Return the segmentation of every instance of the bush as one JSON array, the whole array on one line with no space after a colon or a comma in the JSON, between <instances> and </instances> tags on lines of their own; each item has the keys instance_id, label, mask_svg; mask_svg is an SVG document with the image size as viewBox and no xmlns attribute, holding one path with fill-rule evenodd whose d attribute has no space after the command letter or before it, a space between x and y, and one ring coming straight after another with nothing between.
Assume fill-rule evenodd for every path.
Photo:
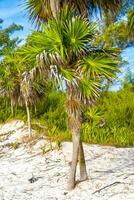
<instances>
[{"instance_id":1,"label":"bush","mask_svg":"<svg viewBox=\"0 0 134 200\"><path fill-rule=\"evenodd\" d=\"M60 130L62 131L66 131L67 129L67 113L65 111L65 100L66 98L64 93L60 91L56 91L58 92L51 92L45 97L44 98L37 106L37 112L33 115L33 119L34 118L40 119L43 123L44 124L51 129L51 128L55 127Z\"/></svg>"},{"instance_id":2,"label":"bush","mask_svg":"<svg viewBox=\"0 0 134 200\"><path fill-rule=\"evenodd\" d=\"M0 98L0 121L1 123L4 122L11 117L11 110L9 104L10 102L8 98Z\"/></svg>"},{"instance_id":3,"label":"bush","mask_svg":"<svg viewBox=\"0 0 134 200\"><path fill-rule=\"evenodd\" d=\"M82 124L82 128L81 132L83 141L90 143L95 143L108 145L123 146L134 146L134 92L130 89L126 88L116 92L109 92L105 93L99 101L97 105L97 109L102 113L102 117L100 114L100 121L99 123L96 121L98 113L92 112L95 114L90 122L87 123L85 119L84 123Z\"/></svg>"}]
</instances>

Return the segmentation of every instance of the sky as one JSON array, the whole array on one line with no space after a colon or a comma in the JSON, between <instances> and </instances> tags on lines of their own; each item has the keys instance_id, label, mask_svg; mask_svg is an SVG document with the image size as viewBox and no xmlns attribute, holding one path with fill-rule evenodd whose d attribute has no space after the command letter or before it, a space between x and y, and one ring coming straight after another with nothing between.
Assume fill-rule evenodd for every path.
<instances>
[{"instance_id":1,"label":"sky","mask_svg":"<svg viewBox=\"0 0 134 200\"><path fill-rule=\"evenodd\" d=\"M14 36L18 36L23 39L24 39L28 36L27 35L31 33L34 28L30 22L29 22L26 11L24 9L24 0L0 0L0 18L4 19L3 28L8 26L13 23L24 26L23 27L23 31L16 32L14 35Z\"/></svg>"},{"instance_id":2,"label":"sky","mask_svg":"<svg viewBox=\"0 0 134 200\"><path fill-rule=\"evenodd\" d=\"M18 36L22 39L23 39L22 43L24 43L25 40L28 34L29 34L34 30L34 26L29 22L26 11L24 11L24 5L23 7L24 0L0 0L0 18L2 18L4 20L3 27L6 27L13 23L24 26L23 27L23 31L16 32L13 37ZM121 72L119 75L119 79L122 79L126 72L129 67L134 73L134 47L129 47L122 52L122 58L128 62L121 70ZM117 83L111 87L112 90L116 90L120 88L120 84Z\"/></svg>"},{"instance_id":3,"label":"sky","mask_svg":"<svg viewBox=\"0 0 134 200\"><path fill-rule=\"evenodd\" d=\"M120 73L119 73L117 81L116 80L115 84L112 85L111 90L114 90L112 91L120 89L122 80L123 80L123 78L128 71L128 69L134 73L134 47L129 47L125 49L124 49L121 55L122 55L123 60L127 62L127 64L126 64L120 69Z\"/></svg>"}]
</instances>

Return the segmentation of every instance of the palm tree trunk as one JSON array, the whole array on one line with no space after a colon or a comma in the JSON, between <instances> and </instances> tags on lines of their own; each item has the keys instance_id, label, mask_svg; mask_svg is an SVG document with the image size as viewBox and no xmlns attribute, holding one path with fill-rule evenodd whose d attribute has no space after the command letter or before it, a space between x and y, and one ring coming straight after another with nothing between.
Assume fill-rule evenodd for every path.
<instances>
[{"instance_id":1,"label":"palm tree trunk","mask_svg":"<svg viewBox=\"0 0 134 200\"><path fill-rule=\"evenodd\" d=\"M80 168L80 179L82 180L86 180L87 178L87 174L85 161L84 152L82 144L80 135L81 123L81 105L79 97L71 84L67 87L68 99L67 107L68 115L68 125L72 133L73 151L71 167L70 172L68 185L68 189L70 190L74 188L75 186L76 171L77 167L78 160L79 160Z\"/></svg>"},{"instance_id":2,"label":"palm tree trunk","mask_svg":"<svg viewBox=\"0 0 134 200\"><path fill-rule=\"evenodd\" d=\"M50 4L51 10L53 17L56 17L56 14L59 9L59 0L50 0Z\"/></svg>"},{"instance_id":3,"label":"palm tree trunk","mask_svg":"<svg viewBox=\"0 0 134 200\"><path fill-rule=\"evenodd\" d=\"M25 100L25 104L27 113L27 119L28 125L29 137L32 137L32 132L31 125L31 121L29 107L27 101L28 100Z\"/></svg>"},{"instance_id":4,"label":"palm tree trunk","mask_svg":"<svg viewBox=\"0 0 134 200\"><path fill-rule=\"evenodd\" d=\"M68 185L68 189L70 190L74 189L75 185L76 170L77 166L78 158L79 151L80 139L80 135L78 131L77 133L77 130L72 133L73 151L72 160L70 174Z\"/></svg>"},{"instance_id":5,"label":"palm tree trunk","mask_svg":"<svg viewBox=\"0 0 134 200\"><path fill-rule=\"evenodd\" d=\"M14 112L13 101L11 99L11 115L14 116Z\"/></svg>"},{"instance_id":6,"label":"palm tree trunk","mask_svg":"<svg viewBox=\"0 0 134 200\"><path fill-rule=\"evenodd\" d=\"M79 152L79 160L80 174L80 181L83 181L88 179L88 177L86 167L85 159L83 146L82 141L80 141Z\"/></svg>"}]
</instances>

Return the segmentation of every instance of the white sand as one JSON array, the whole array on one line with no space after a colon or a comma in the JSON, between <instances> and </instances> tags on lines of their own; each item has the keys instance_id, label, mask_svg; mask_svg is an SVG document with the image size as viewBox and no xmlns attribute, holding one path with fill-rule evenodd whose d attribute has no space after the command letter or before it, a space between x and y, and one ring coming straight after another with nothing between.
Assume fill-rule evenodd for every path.
<instances>
[{"instance_id":1,"label":"white sand","mask_svg":"<svg viewBox=\"0 0 134 200\"><path fill-rule=\"evenodd\" d=\"M71 159L72 147L71 143L67 142L62 144L61 150L54 150L49 152L44 155L41 154L41 147L46 141L41 140L33 147L32 152L29 152L22 143L15 151L11 146L3 146L16 141L19 141L21 136L28 134L23 122L21 121L14 121L12 122L0 127L0 134L7 134L4 136L0 137L1 140L0 145L0 200L64 200L134 200L134 148L118 148L95 145L84 145L87 166L87 170L89 175L89 180L84 182L79 183L73 191L69 192L66 190L67 186L68 174L70 168L69 163ZM37 179L34 183L30 183L29 180L33 176ZM79 179L79 172L77 175L77 179ZM102 189L101 192L97 190Z\"/></svg>"}]
</instances>

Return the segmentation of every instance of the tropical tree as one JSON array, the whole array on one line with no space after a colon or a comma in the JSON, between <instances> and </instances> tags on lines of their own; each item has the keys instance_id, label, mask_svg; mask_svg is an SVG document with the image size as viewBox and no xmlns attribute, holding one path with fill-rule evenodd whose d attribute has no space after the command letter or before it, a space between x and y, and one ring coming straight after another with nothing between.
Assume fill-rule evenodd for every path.
<instances>
[{"instance_id":1,"label":"tropical tree","mask_svg":"<svg viewBox=\"0 0 134 200\"><path fill-rule=\"evenodd\" d=\"M14 105L17 103L18 99L18 86L19 80L18 73L16 69L17 68L13 68L10 66L9 68L9 66L5 61L1 61L0 66L0 94L3 98L8 97L10 99L11 105L11 113L13 117L14 113Z\"/></svg>"},{"instance_id":2,"label":"tropical tree","mask_svg":"<svg viewBox=\"0 0 134 200\"><path fill-rule=\"evenodd\" d=\"M114 46L118 46L118 47L123 49L124 48L129 44L132 42L129 38L128 35L128 31L127 22L124 20L123 20L116 23L113 22L108 24L110 25L107 27L106 28L104 24L100 24L101 27L100 28L101 30L100 35L96 40L96 44L106 46L104 47L108 46L106 47Z\"/></svg>"},{"instance_id":3,"label":"tropical tree","mask_svg":"<svg viewBox=\"0 0 134 200\"><path fill-rule=\"evenodd\" d=\"M11 111L12 117L14 114L14 105L16 105L20 103L23 105L23 103L25 103L27 114L29 131L29 135L31 135L31 128L30 117L29 106L35 104L37 100L41 95L42 97L42 90L36 82L29 81L29 84L26 85L24 77L24 70L26 76L26 70L28 70L32 64L23 62L22 58L17 54L16 49L18 48L18 44L22 41L17 37L16 37L12 39L10 37L15 31L19 31L23 29L23 27L19 25L17 25L13 23L8 27L4 29L3 30L1 25L0 30L0 56L2 59L0 63L0 95L3 97L7 97L10 99L11 105ZM0 19L0 23L2 26L3 21L4 20Z\"/></svg>"},{"instance_id":4,"label":"tropical tree","mask_svg":"<svg viewBox=\"0 0 134 200\"><path fill-rule=\"evenodd\" d=\"M128 23L129 35L133 37L134 37L134 9L130 10L129 9L128 16Z\"/></svg>"},{"instance_id":5,"label":"tropical tree","mask_svg":"<svg viewBox=\"0 0 134 200\"><path fill-rule=\"evenodd\" d=\"M11 111L12 117L14 114L14 106L17 105L25 105L27 114L28 128L30 137L32 136L31 123L29 106L36 105L37 101L41 98L44 93L42 87L43 84L39 79L35 80L30 79L28 69L29 69L28 64L24 63L19 54L15 51L8 54L6 54L0 64L0 95L3 97L7 97L10 99L11 103Z\"/></svg>"},{"instance_id":6,"label":"tropical tree","mask_svg":"<svg viewBox=\"0 0 134 200\"><path fill-rule=\"evenodd\" d=\"M122 84L123 88L128 88L132 90L133 92L134 90L134 73L133 75L132 70L131 72L129 68L127 72L127 74L126 72L123 82L122 80Z\"/></svg>"},{"instance_id":7,"label":"tropical tree","mask_svg":"<svg viewBox=\"0 0 134 200\"><path fill-rule=\"evenodd\" d=\"M19 25L14 24L14 23L12 24L8 27L3 29L2 26L3 21L4 20L0 19L0 26L1 24L0 29L0 57L1 57L10 52L17 47L17 46L20 42L21 40L17 37L16 37L12 39L11 38L10 36L16 31L19 31L23 29L23 27Z\"/></svg>"},{"instance_id":8,"label":"tropical tree","mask_svg":"<svg viewBox=\"0 0 134 200\"><path fill-rule=\"evenodd\" d=\"M97 37L96 42L97 45L102 45L106 47L107 46L116 46L122 49L123 49L130 45L133 45L134 41L134 10L129 10L127 14L125 19L120 20L115 23L114 21L108 21L108 25L109 24L106 28L105 23L105 19L103 23L99 23L98 25L100 30L101 30L99 37Z\"/></svg>"},{"instance_id":9,"label":"tropical tree","mask_svg":"<svg viewBox=\"0 0 134 200\"><path fill-rule=\"evenodd\" d=\"M56 15L56 13L60 11L66 3L70 8L73 6L77 9L77 12L83 16L87 17L92 15L94 11L95 12L96 12L100 11L101 15L103 13L110 13L107 15L113 15L117 13L120 9L120 8L123 4L123 0L113 0L115 1L107 0L108 1L103 0L99 1L101 0L64 0L37 0L39 1L33 0L25 0L25 7L29 14L29 17L32 22L36 22L37 27L39 24L40 26L40 21L45 22L43 21L48 21L49 18L53 16L54 18Z\"/></svg>"},{"instance_id":10,"label":"tropical tree","mask_svg":"<svg viewBox=\"0 0 134 200\"><path fill-rule=\"evenodd\" d=\"M17 76L16 78L17 72L17 67L16 69L17 63L17 57L14 61L16 62L16 66L12 63L9 67L9 63L5 59L9 54L11 57L11 54L15 49L21 41L18 37L16 37L12 39L11 38L10 36L16 31L19 31L23 29L23 27L19 25L14 24L14 23L12 24L8 27L3 29L2 27L3 21L4 20L0 19L0 57L1 60L0 65L0 92L3 97L7 96L6 97L10 98L11 104L11 110L12 116L14 113L14 108L13 110L14 105L13 105L16 100L17 90L18 90L15 86L14 88L14 83L17 82ZM14 59L13 57L12 59Z\"/></svg>"},{"instance_id":11,"label":"tropical tree","mask_svg":"<svg viewBox=\"0 0 134 200\"><path fill-rule=\"evenodd\" d=\"M20 78L20 74L17 68L17 65L14 65L12 61L12 63L10 62L9 64L8 60L4 59L3 59L0 64L0 94L3 98L8 97L10 99L11 105L11 111L12 117L14 114L14 105L18 103L18 99L20 91L19 90ZM14 63L17 61L15 58ZM9 56L8 57L9 59ZM13 57L12 58L13 60Z\"/></svg>"},{"instance_id":12,"label":"tropical tree","mask_svg":"<svg viewBox=\"0 0 134 200\"><path fill-rule=\"evenodd\" d=\"M21 75L20 89L20 93L22 98L22 103L25 105L27 114L27 118L29 134L29 137L32 137L31 119L30 115L30 111L29 107L32 105L34 105L35 107L36 104L40 99L43 95L44 93L43 86L42 88L43 84L43 82L42 84L39 80L35 80L31 79L30 73L28 71L24 71Z\"/></svg>"},{"instance_id":13,"label":"tropical tree","mask_svg":"<svg viewBox=\"0 0 134 200\"><path fill-rule=\"evenodd\" d=\"M104 79L108 79L115 78L115 74L118 70L118 66L119 62L118 57L119 50L114 48L104 49L94 46L94 41L97 34L96 25L91 23L86 19L79 16L74 16L74 10L69 11L68 7L64 7L64 9L53 19L48 21L47 25L42 24L43 32L37 32L32 35L30 39L32 45L32 40L34 45L24 46L20 52L26 62L31 61L35 63L34 72L39 70L41 75L45 78L49 78L57 89L61 88L61 84L67 94L66 107L68 115L68 125L71 130L72 134L73 148L73 153L72 162L69 180L69 189L74 188L75 184L76 167L79 159L80 169L80 180L87 180L87 174L84 153L83 147L80 135L81 124L82 120L82 112L85 105L86 104L92 105L98 97L101 90L101 85Z\"/></svg>"}]
</instances>

